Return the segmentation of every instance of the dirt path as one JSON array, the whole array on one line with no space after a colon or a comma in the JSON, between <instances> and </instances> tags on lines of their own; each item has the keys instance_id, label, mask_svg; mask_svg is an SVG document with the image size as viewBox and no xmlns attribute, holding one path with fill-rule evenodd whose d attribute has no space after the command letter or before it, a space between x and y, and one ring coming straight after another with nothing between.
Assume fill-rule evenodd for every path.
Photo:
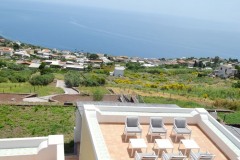
<instances>
[{"instance_id":1,"label":"dirt path","mask_svg":"<svg viewBox=\"0 0 240 160\"><path fill-rule=\"evenodd\" d=\"M115 94L130 94L134 95L149 96L154 96L159 97L170 98L178 100L191 101L197 102L197 103L210 106L212 105L213 101L206 99L195 97L182 96L180 95L172 94L161 92L148 91L144 91L132 89L123 89L115 87L108 87L108 89L112 89L113 90Z\"/></svg>"}]
</instances>

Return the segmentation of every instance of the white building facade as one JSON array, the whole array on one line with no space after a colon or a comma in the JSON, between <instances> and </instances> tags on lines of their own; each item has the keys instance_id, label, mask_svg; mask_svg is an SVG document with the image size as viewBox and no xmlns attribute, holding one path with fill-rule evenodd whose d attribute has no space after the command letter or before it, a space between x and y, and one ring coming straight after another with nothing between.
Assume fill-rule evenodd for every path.
<instances>
[{"instance_id":1,"label":"white building facade","mask_svg":"<svg viewBox=\"0 0 240 160\"><path fill-rule=\"evenodd\" d=\"M235 67L231 65L221 65L218 70L215 70L215 75L222 78L228 78L235 75L236 73L237 75L237 69L235 69Z\"/></svg>"},{"instance_id":2,"label":"white building facade","mask_svg":"<svg viewBox=\"0 0 240 160\"><path fill-rule=\"evenodd\" d=\"M122 66L116 66L113 73L113 76L119 77L124 76L124 72L125 68Z\"/></svg>"}]
</instances>

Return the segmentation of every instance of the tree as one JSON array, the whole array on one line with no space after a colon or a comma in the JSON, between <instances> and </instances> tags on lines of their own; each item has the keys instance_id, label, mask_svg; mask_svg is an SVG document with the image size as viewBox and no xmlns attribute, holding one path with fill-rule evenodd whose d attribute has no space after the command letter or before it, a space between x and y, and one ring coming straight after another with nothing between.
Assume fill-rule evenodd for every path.
<instances>
[{"instance_id":1,"label":"tree","mask_svg":"<svg viewBox=\"0 0 240 160\"><path fill-rule=\"evenodd\" d=\"M96 54L90 54L89 59L94 60L98 59L100 57Z\"/></svg>"},{"instance_id":2,"label":"tree","mask_svg":"<svg viewBox=\"0 0 240 160\"><path fill-rule=\"evenodd\" d=\"M126 65L127 69L132 70L136 70L144 68L145 67L141 66L141 64L137 62L137 63L132 62L128 62Z\"/></svg>"},{"instance_id":3,"label":"tree","mask_svg":"<svg viewBox=\"0 0 240 160\"><path fill-rule=\"evenodd\" d=\"M240 66L236 65L235 68L236 70L237 68L237 73L233 76L235 77L239 79L240 79Z\"/></svg>"},{"instance_id":4,"label":"tree","mask_svg":"<svg viewBox=\"0 0 240 160\"><path fill-rule=\"evenodd\" d=\"M88 67L84 69L89 72L93 70L92 64L90 64L87 66Z\"/></svg>"},{"instance_id":5,"label":"tree","mask_svg":"<svg viewBox=\"0 0 240 160\"><path fill-rule=\"evenodd\" d=\"M193 67L197 67L198 65L197 61L195 59Z\"/></svg>"},{"instance_id":6,"label":"tree","mask_svg":"<svg viewBox=\"0 0 240 160\"><path fill-rule=\"evenodd\" d=\"M218 64L220 62L220 58L218 56L214 56L216 57L213 59L214 64Z\"/></svg>"},{"instance_id":7,"label":"tree","mask_svg":"<svg viewBox=\"0 0 240 160\"><path fill-rule=\"evenodd\" d=\"M40 70L40 73L41 75L53 73L53 69L49 68L44 68Z\"/></svg>"},{"instance_id":8,"label":"tree","mask_svg":"<svg viewBox=\"0 0 240 160\"><path fill-rule=\"evenodd\" d=\"M232 63L237 62L238 62L238 59L235 59L229 58L229 62L234 62Z\"/></svg>"},{"instance_id":9,"label":"tree","mask_svg":"<svg viewBox=\"0 0 240 160\"><path fill-rule=\"evenodd\" d=\"M44 63L43 61L39 67L40 70L44 69L46 65L45 61Z\"/></svg>"},{"instance_id":10,"label":"tree","mask_svg":"<svg viewBox=\"0 0 240 160\"><path fill-rule=\"evenodd\" d=\"M20 46L16 43L13 43L13 49L15 50L19 50Z\"/></svg>"},{"instance_id":11,"label":"tree","mask_svg":"<svg viewBox=\"0 0 240 160\"><path fill-rule=\"evenodd\" d=\"M204 65L202 61L199 61L198 66L200 68L204 68Z\"/></svg>"}]
</instances>

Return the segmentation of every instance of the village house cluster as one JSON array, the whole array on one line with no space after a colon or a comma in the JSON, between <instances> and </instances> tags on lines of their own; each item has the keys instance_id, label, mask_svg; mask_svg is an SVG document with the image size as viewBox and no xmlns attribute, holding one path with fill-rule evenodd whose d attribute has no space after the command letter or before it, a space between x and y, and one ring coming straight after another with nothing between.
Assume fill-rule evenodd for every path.
<instances>
[{"instance_id":1,"label":"village house cluster","mask_svg":"<svg viewBox=\"0 0 240 160\"><path fill-rule=\"evenodd\" d=\"M142 58L138 57L118 56L113 56L105 54L98 53L94 54L98 56L91 58L91 53L87 53L75 51L75 52L64 50L61 51L56 49L36 48L35 49L29 48L19 49L15 50L10 47L0 47L0 55L6 58L14 58L18 64L28 65L31 68L39 68L42 62L45 62L49 67L56 68L62 68L72 70L84 70L90 66L91 68L100 69L103 64L114 63L129 63L127 62L138 63L145 67L154 67L166 65L179 66L185 66L189 68L197 68L201 70L211 70L212 72L211 76L215 76L223 78L228 78L237 74L237 69L235 69L235 66L240 64L238 61L231 61L217 57L213 58L193 58L195 57L188 58L184 57L175 59L155 58ZM117 65L115 68L114 72L110 73L110 75L119 76L123 76L125 68L121 66ZM0 39L0 43L4 43L6 39ZM22 44L19 42L14 42L20 46Z\"/></svg>"}]
</instances>

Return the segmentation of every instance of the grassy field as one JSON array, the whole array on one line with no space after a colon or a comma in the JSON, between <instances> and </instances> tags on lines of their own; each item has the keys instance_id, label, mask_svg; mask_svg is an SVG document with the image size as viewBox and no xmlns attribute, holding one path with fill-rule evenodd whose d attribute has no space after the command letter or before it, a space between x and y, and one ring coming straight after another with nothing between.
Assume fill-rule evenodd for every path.
<instances>
[{"instance_id":1,"label":"grassy field","mask_svg":"<svg viewBox=\"0 0 240 160\"><path fill-rule=\"evenodd\" d=\"M39 97L40 96L44 96L54 94L60 94L65 92L60 88L56 88L55 85L56 84L50 84L47 86L33 86L27 82L25 83L0 83L0 93L37 93Z\"/></svg>"},{"instance_id":2,"label":"grassy field","mask_svg":"<svg viewBox=\"0 0 240 160\"><path fill-rule=\"evenodd\" d=\"M113 77L109 78L108 87L113 88L117 93L121 93L137 95L141 95L145 103L149 103L176 104L182 107L187 108L192 108L201 107L206 108L229 109L234 110L237 112L227 116L226 121L228 123L240 123L239 117L240 117L239 113L240 107L239 103L240 97L240 88L233 88L231 85L237 81L234 79L223 79L216 77L212 77L206 76L212 71L199 71L195 69L179 68L175 69L173 68L169 69L156 67L154 68L146 68L135 71L133 70L125 70L124 77ZM219 118L223 118L222 114L220 114Z\"/></svg>"},{"instance_id":3,"label":"grassy field","mask_svg":"<svg viewBox=\"0 0 240 160\"><path fill-rule=\"evenodd\" d=\"M211 109L214 107L204 105L191 101L176 100L174 99L159 97L151 97L147 96L145 97L141 97L144 101L145 103L149 103L166 104L175 104L183 108L202 108ZM227 124L239 124L240 122L240 111L235 111L235 113L218 113L218 117ZM224 118L225 116L225 120Z\"/></svg>"},{"instance_id":4,"label":"grassy field","mask_svg":"<svg viewBox=\"0 0 240 160\"><path fill-rule=\"evenodd\" d=\"M142 99L143 99L145 103L151 103L166 104L175 104L183 108L211 108L211 107L199 104L200 103L193 102L191 101L177 100L169 98L157 97L151 97L147 96L149 97L142 97Z\"/></svg>"},{"instance_id":5,"label":"grassy field","mask_svg":"<svg viewBox=\"0 0 240 160\"><path fill-rule=\"evenodd\" d=\"M225 123L230 124L239 124L240 122L240 111L238 111L234 113L218 113L218 117L220 117ZM225 121L224 119L224 115L225 117Z\"/></svg>"},{"instance_id":6,"label":"grassy field","mask_svg":"<svg viewBox=\"0 0 240 160\"><path fill-rule=\"evenodd\" d=\"M223 79L216 77L215 78L207 76L197 76L200 74L208 75L209 71L198 71L194 69L180 68L182 69L160 69L156 67L151 69L150 68L137 71L125 70L124 77L112 77L108 83L108 87L116 87L125 89L130 90L137 90L147 92L155 92L157 97L158 94L162 94L166 93L177 96L179 100L184 100L186 97L190 101L201 103L202 102L206 103L207 101L210 104L219 99L222 99L230 101L236 101L240 99L240 88L233 88L232 84L237 81L233 79Z\"/></svg>"},{"instance_id":7,"label":"grassy field","mask_svg":"<svg viewBox=\"0 0 240 160\"><path fill-rule=\"evenodd\" d=\"M0 121L0 138L26 137L30 137L45 136L57 134L63 134L65 143L65 152L68 153L73 151L73 136L74 132L73 129L75 121L75 107L50 106L34 106L30 107L8 106L0 106L0 114L1 112Z\"/></svg>"},{"instance_id":8,"label":"grassy field","mask_svg":"<svg viewBox=\"0 0 240 160\"><path fill-rule=\"evenodd\" d=\"M80 86L79 88L78 86L78 91L79 89L80 93L83 93L91 95L97 90L98 90L103 94L110 94L108 90L103 86L96 87L92 87Z\"/></svg>"}]
</instances>

